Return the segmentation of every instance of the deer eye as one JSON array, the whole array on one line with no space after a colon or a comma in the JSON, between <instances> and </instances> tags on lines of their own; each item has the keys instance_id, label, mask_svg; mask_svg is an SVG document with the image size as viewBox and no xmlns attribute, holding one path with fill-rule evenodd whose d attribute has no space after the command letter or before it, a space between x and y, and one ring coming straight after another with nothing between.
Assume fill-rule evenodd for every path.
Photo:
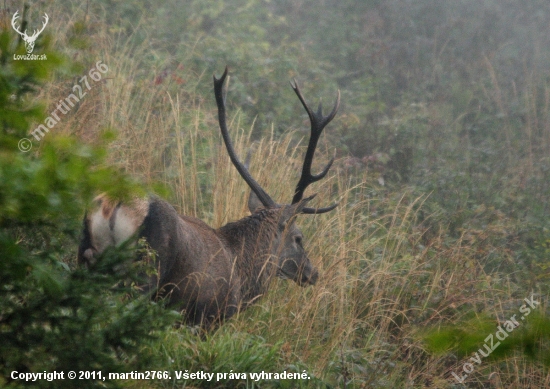
<instances>
[{"instance_id":1,"label":"deer eye","mask_svg":"<svg viewBox=\"0 0 550 389\"><path fill-rule=\"evenodd\" d=\"M296 236L294 239L296 244L301 246L302 244L302 238L300 236Z\"/></svg>"}]
</instances>

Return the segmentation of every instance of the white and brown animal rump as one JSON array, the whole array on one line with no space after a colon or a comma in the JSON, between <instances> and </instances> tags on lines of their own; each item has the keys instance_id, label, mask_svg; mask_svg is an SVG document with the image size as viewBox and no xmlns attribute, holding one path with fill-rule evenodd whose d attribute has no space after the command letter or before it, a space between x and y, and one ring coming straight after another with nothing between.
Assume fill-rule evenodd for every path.
<instances>
[{"instance_id":1,"label":"white and brown animal rump","mask_svg":"<svg viewBox=\"0 0 550 389\"><path fill-rule=\"evenodd\" d=\"M318 278L318 272L311 263L303 246L303 235L293 221L298 214L325 213L335 208L337 204L318 209L307 207L307 203L314 197L302 198L308 185L323 178L331 167L332 159L319 175L311 175L311 166L318 139L323 129L334 117L339 105L339 92L334 108L328 116L322 116L321 106L315 114L305 102L296 83L292 87L308 113L311 124L311 135L300 178L291 205L279 205L261 188L235 154L227 129L225 117L225 103L222 91L228 68L219 79L214 76L214 87L222 136L232 162L251 189L249 204L251 215L216 229L193 217L179 215L169 203L155 196L145 199L136 199L126 203L114 202L102 194L95 199L95 208L88 212L84 219L84 231L78 254L79 262L91 264L108 246L120 244L134 235L145 238L150 247L156 251L158 275L149 277L147 290L156 290L155 296L167 296L170 305L183 311L186 322L207 327L216 322L232 316L240 309L244 309L266 293L274 276L292 280L302 286L315 284Z\"/></svg>"}]
</instances>

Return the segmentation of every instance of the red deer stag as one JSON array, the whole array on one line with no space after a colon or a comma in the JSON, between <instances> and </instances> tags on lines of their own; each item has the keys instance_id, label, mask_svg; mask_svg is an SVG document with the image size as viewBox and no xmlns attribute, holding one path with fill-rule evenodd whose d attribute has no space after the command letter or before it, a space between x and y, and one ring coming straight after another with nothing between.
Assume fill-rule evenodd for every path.
<instances>
[{"instance_id":1,"label":"red deer stag","mask_svg":"<svg viewBox=\"0 0 550 389\"><path fill-rule=\"evenodd\" d=\"M111 245L117 245L134 236L143 237L156 252L158 274L149 278L149 289L154 288L157 296L164 296L169 299L169 304L183 311L185 320L188 324L200 324L207 327L244 309L267 292L270 282L274 276L295 281L299 286L314 285L318 278L318 272L311 263L303 246L303 236L300 230L294 223L295 215L325 213L335 208L337 204L317 209L305 206L314 196L303 198L304 192L310 184L323 178L331 167L333 160L317 175L311 174L311 166L318 140L324 128L334 117L339 106L340 96L339 91L333 111L327 116L322 116L321 104L315 113L307 105L296 83L292 87L306 110L311 123L311 134L300 178L291 205L278 205L255 180L236 154L227 130L223 87L228 68L219 79L214 76L214 90L218 110L220 130L231 161L251 189L249 204L251 215L235 222L229 223L218 229L213 229L199 219L187 216L180 216L170 204L160 198L136 199L124 204L111 200L102 194L95 200L96 207L84 217L84 235L78 251L79 263L93 263L95 256Z\"/></svg>"}]
</instances>

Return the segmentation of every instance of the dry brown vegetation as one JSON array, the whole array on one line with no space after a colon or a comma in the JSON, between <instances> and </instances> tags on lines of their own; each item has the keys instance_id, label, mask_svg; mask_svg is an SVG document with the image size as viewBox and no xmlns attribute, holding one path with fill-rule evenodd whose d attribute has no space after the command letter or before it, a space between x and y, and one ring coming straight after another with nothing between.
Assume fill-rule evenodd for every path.
<instances>
[{"instance_id":1,"label":"dry brown vegetation","mask_svg":"<svg viewBox=\"0 0 550 389\"><path fill-rule=\"evenodd\" d=\"M316 286L303 289L287 281L275 280L270 293L254 307L232 319L200 345L201 340L188 335L185 328L175 328L162 335L160 342L148 350L175 361L162 369L190 369L209 348L216 350L216 343L247 335L260 337L269 345L277 345L279 367L301 362L315 376L335 386L365 388L461 388L541 388L550 386L547 368L518 352L498 361L483 360L462 387L451 378L450 371L460 372L466 358L449 353L435 355L427 351L423 336L428 327L462 322L478 315L490 315L496 324L516 312L523 299L533 294L542 299L535 266L519 276L510 272L517 260L516 245L520 238L521 226L511 216L483 203L472 211L472 218L483 222L462 225L450 233L452 223L438 207L425 205L435 193L403 185L398 189L382 186L376 165L349 166L349 156L338 147L337 159L328 179L309 190L318 194L314 204L325 204L337 199L340 207L326 215L302 216L297 220L306 237L306 246L322 277ZM50 31L55 47L68 47L85 72L98 59L109 65L109 72L55 128L55 133L75 136L85 142L97 143L105 129L112 129L117 137L108 147L109 162L142 181L145 186L160 182L169 189L163 195L183 214L197 216L214 228L247 215L248 189L230 162L219 138L213 93L211 75L194 64L193 42L187 42L187 51L175 59L156 51L153 43L146 39L136 45L133 37L103 23L100 15L86 14L86 49L73 50L69 41L83 20L81 12L70 16L58 8L55 31ZM303 116L290 118L295 124L281 135L273 127L254 128L254 120L239 110L230 81L228 96L230 130L238 153L243 157L252 148L251 172L273 197L281 202L290 200L305 148ZM334 154L333 129L353 120L344 107L342 120L337 118L327 129L314 165L320 166ZM38 95L51 103L65 97L76 81L60 75ZM535 171L536 152L530 148L508 184L522 186L522 177ZM507 109L491 59L484 60L493 81L486 93L504 113ZM427 111L433 129L456 126L442 110ZM524 136L530 138L538 115L534 101L528 101ZM195 361L179 356L183 347L195 350ZM320 97L309 90L305 96L313 103ZM548 85L543 117L548 122ZM270 89L288 89L286 79ZM284 101L284 105L299 106L298 99ZM428 135L425 148L439 139ZM501 128L511 140L511 126ZM134 382L131 387L146 387L144 383ZM548 132L538 137L549 142ZM148 60L156 55L166 60ZM231 69L238 78L240 68Z\"/></svg>"}]
</instances>

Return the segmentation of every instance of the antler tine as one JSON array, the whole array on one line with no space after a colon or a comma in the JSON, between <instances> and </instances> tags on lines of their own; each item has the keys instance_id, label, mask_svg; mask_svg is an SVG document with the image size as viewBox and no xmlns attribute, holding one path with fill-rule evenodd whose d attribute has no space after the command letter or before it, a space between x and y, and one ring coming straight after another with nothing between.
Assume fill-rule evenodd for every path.
<instances>
[{"instance_id":1,"label":"antler tine","mask_svg":"<svg viewBox=\"0 0 550 389\"><path fill-rule=\"evenodd\" d=\"M20 16L18 15L19 11L15 11L17 12L13 15L11 23L13 28L18 34L23 35L24 33L20 31L20 30L16 25L16 21Z\"/></svg>"},{"instance_id":2,"label":"antler tine","mask_svg":"<svg viewBox=\"0 0 550 389\"><path fill-rule=\"evenodd\" d=\"M332 206L321 208L311 208L307 207L303 208L302 212L300 213L307 214L320 214L329 212L336 208L339 204L340 203L335 203L331 205Z\"/></svg>"},{"instance_id":3,"label":"antler tine","mask_svg":"<svg viewBox=\"0 0 550 389\"><path fill-rule=\"evenodd\" d=\"M47 14L45 12L44 16L45 22L44 20L42 28L39 31L35 30L34 31L32 37L33 38L37 37L45 28L49 20L49 18Z\"/></svg>"},{"instance_id":4,"label":"antler tine","mask_svg":"<svg viewBox=\"0 0 550 389\"><path fill-rule=\"evenodd\" d=\"M225 98L223 95L223 88L224 82L228 74L228 67L226 66L224 73L219 79L214 75L214 89L218 112L219 125L224 142L230 158L233 164L241 176L265 207L276 207L277 203L273 200L250 174L246 166L243 165L237 156L230 138L229 135L226 123L225 104Z\"/></svg>"},{"instance_id":5,"label":"antler tine","mask_svg":"<svg viewBox=\"0 0 550 389\"><path fill-rule=\"evenodd\" d=\"M308 146L304 160L301 177L297 185L293 199L292 204L298 203L302 198L307 187L311 184L325 177L334 162L334 158L332 158L321 172L315 175L311 174L311 166L319 138L324 128L332 121L336 114L340 103L340 91L338 91L335 104L331 112L327 116L323 116L322 111L322 105L320 102L316 114L312 111L305 101L295 79L294 84L290 83L293 89L300 100L309 117L311 125L311 133ZM304 208L301 213L311 214L324 213L332 210L338 205L337 203L328 207L315 209L316 208Z\"/></svg>"}]
</instances>

